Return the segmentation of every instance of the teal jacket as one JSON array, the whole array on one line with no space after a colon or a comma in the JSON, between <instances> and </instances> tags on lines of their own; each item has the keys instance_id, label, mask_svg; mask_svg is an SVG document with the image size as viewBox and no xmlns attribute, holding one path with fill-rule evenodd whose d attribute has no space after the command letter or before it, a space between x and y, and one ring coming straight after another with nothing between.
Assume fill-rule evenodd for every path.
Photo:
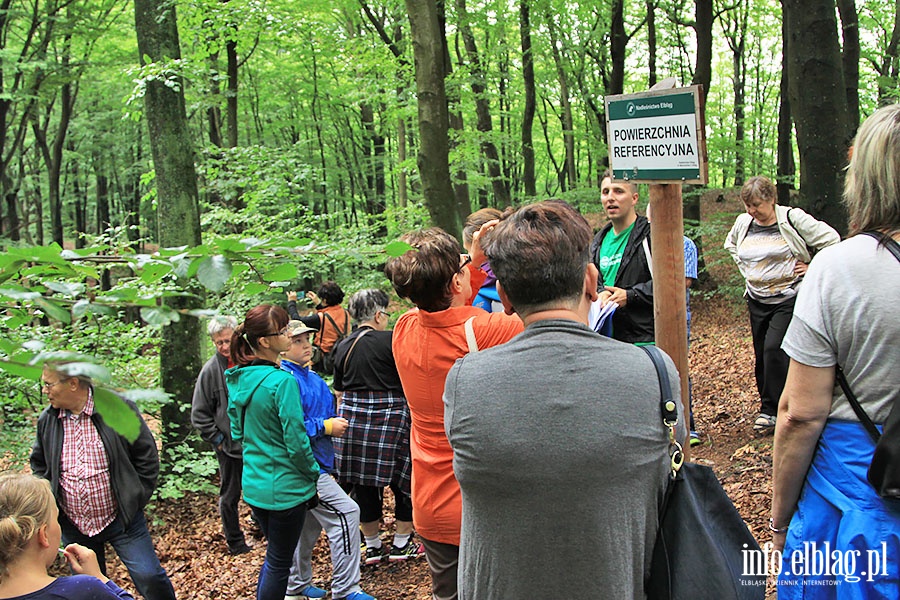
<instances>
[{"instance_id":1,"label":"teal jacket","mask_svg":"<svg viewBox=\"0 0 900 600\"><path fill-rule=\"evenodd\" d=\"M270 362L258 360L249 365L231 368L224 373L229 394L228 413L233 440L243 443L243 469L242 482L244 499L251 506L267 510L286 510L313 498L320 469L313 455L304 424L304 417L297 384L293 377Z\"/></svg>"}]
</instances>

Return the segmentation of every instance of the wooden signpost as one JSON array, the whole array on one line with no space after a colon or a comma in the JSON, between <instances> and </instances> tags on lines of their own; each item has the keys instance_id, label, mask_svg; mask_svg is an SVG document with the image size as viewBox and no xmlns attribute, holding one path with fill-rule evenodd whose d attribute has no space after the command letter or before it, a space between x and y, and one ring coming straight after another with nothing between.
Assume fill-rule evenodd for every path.
<instances>
[{"instance_id":1,"label":"wooden signpost","mask_svg":"<svg viewBox=\"0 0 900 600\"><path fill-rule=\"evenodd\" d=\"M683 213L681 185L685 183L705 184L707 180L707 160L701 86L675 88L675 79L666 79L649 91L636 94L608 96L605 100L611 173L614 179L649 184L649 196L652 213L651 240L656 344L672 358L681 376L681 395L684 408L685 424L689 426L688 359L683 242ZM688 440L681 440L687 458L691 457Z\"/></svg>"}]
</instances>

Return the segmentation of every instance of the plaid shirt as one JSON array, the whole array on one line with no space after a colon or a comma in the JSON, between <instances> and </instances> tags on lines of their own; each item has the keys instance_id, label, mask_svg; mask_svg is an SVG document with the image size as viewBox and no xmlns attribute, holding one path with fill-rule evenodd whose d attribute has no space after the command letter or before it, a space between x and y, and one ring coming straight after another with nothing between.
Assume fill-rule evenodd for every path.
<instances>
[{"instance_id":1,"label":"plaid shirt","mask_svg":"<svg viewBox=\"0 0 900 600\"><path fill-rule=\"evenodd\" d=\"M81 413L76 415L67 410L60 410L58 418L62 420L63 436L60 471L60 486L62 491L60 502L62 510L79 531L87 536L95 536L112 523L116 516L117 508L111 486L108 457L98 431L91 420L95 408L91 391Z\"/></svg>"}]
</instances>

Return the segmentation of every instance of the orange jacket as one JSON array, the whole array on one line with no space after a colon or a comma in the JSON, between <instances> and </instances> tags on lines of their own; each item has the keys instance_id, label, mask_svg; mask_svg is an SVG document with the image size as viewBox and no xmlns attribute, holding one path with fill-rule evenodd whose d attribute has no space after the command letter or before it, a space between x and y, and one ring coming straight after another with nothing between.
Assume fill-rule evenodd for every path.
<instances>
[{"instance_id":1,"label":"orange jacket","mask_svg":"<svg viewBox=\"0 0 900 600\"><path fill-rule=\"evenodd\" d=\"M444 407L442 399L446 375L456 360L468 353L464 327L465 321L475 315L473 327L479 350L506 342L525 329L518 316L487 312L471 306L463 306L432 313L414 309L401 316L394 329L392 349L411 415L412 496L414 524L418 533L427 540L459 546L461 521L461 493L452 468L453 454L444 429Z\"/></svg>"}]
</instances>

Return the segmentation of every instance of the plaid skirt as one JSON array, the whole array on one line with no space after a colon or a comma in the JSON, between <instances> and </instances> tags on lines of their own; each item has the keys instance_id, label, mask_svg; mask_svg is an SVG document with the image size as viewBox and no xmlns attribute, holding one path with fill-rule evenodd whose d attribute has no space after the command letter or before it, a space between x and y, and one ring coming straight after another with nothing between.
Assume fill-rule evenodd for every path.
<instances>
[{"instance_id":1,"label":"plaid skirt","mask_svg":"<svg viewBox=\"0 0 900 600\"><path fill-rule=\"evenodd\" d=\"M346 391L343 395L339 412L340 416L348 420L349 426L343 437L333 438L335 450L335 466L340 482L377 487L396 485L405 493L410 494L411 464L409 443L410 437L410 414L404 395L394 395L390 392L362 392Z\"/></svg>"}]
</instances>

